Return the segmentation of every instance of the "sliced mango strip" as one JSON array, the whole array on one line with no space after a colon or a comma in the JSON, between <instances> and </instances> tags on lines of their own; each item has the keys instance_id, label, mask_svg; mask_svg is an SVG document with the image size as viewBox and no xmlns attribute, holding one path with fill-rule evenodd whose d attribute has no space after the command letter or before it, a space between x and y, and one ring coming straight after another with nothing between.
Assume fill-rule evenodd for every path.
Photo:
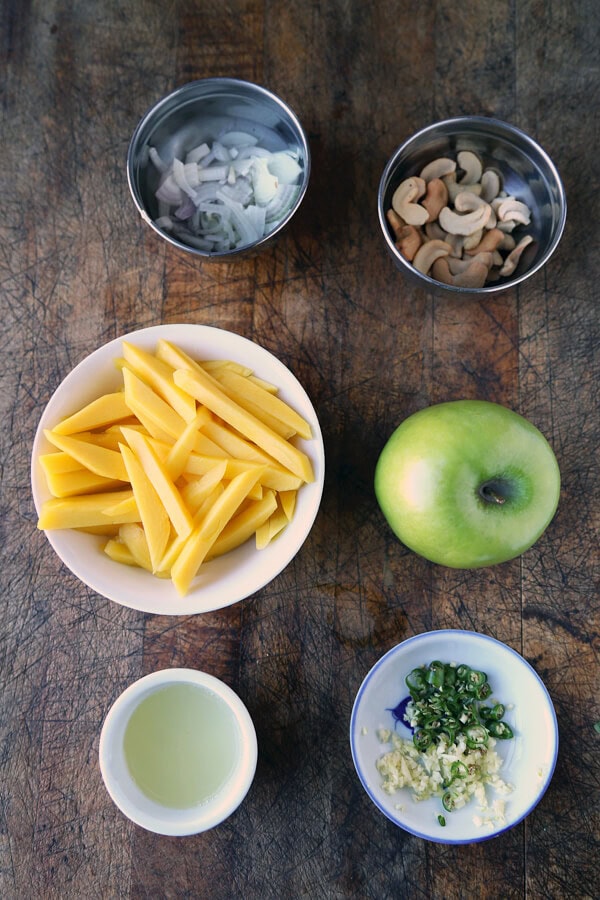
<instances>
[{"instance_id":1,"label":"sliced mango strip","mask_svg":"<svg viewBox=\"0 0 600 900\"><path fill-rule=\"evenodd\" d=\"M48 441L61 450L68 454L83 466L96 474L111 479L125 482L129 480L123 461L119 452L95 445L77 438L57 434L53 431L45 430L44 433Z\"/></svg>"},{"instance_id":2,"label":"sliced mango strip","mask_svg":"<svg viewBox=\"0 0 600 900\"><path fill-rule=\"evenodd\" d=\"M272 420L278 420L289 428L291 433L297 433L305 439L312 439L312 432L309 423L286 403L251 380L232 371L226 370L216 374L215 376L221 386L231 391L230 395L241 405L257 414L255 410L264 410Z\"/></svg>"},{"instance_id":3,"label":"sliced mango strip","mask_svg":"<svg viewBox=\"0 0 600 900\"><path fill-rule=\"evenodd\" d=\"M111 491L123 486L123 482L98 475L84 468L61 473L47 472L46 477L49 490L54 497L67 497L84 494L89 494L101 491Z\"/></svg>"},{"instance_id":4,"label":"sliced mango strip","mask_svg":"<svg viewBox=\"0 0 600 900\"><path fill-rule=\"evenodd\" d=\"M202 408L195 416L193 420L189 423L172 446L166 458L166 467L172 479L176 481L177 479L185 469L187 460L196 443L199 433L199 429L211 419L210 413L206 408Z\"/></svg>"},{"instance_id":5,"label":"sliced mango strip","mask_svg":"<svg viewBox=\"0 0 600 900\"><path fill-rule=\"evenodd\" d=\"M122 345L125 360L136 374L164 400L187 422L192 422L196 415L196 403L189 395L181 391L175 384L173 380L173 368L152 354L133 344L123 340Z\"/></svg>"},{"instance_id":6,"label":"sliced mango strip","mask_svg":"<svg viewBox=\"0 0 600 900\"><path fill-rule=\"evenodd\" d=\"M204 474L187 484L181 491L182 497L188 508L194 514L197 512L201 505L213 490L215 486L224 480L227 466L227 460L213 460L214 464L206 469Z\"/></svg>"},{"instance_id":7,"label":"sliced mango strip","mask_svg":"<svg viewBox=\"0 0 600 900\"><path fill-rule=\"evenodd\" d=\"M243 435L268 453L284 466L307 482L314 481L314 475L309 458L300 450L274 432L258 419L226 396L215 381L206 373L199 369L194 371L181 369L174 372L175 383L193 396Z\"/></svg>"},{"instance_id":8,"label":"sliced mango strip","mask_svg":"<svg viewBox=\"0 0 600 900\"><path fill-rule=\"evenodd\" d=\"M212 374L220 370L228 370L236 372L241 375L248 377L253 374L251 369L241 364L231 360L203 360L198 363L204 370L209 372ZM176 365L172 368L181 368L181 365Z\"/></svg>"},{"instance_id":9,"label":"sliced mango strip","mask_svg":"<svg viewBox=\"0 0 600 900\"><path fill-rule=\"evenodd\" d=\"M258 462L253 462L242 459L229 458L225 460L225 478L230 479L241 472L256 469L262 469L260 480L261 484L270 489L277 491L298 489L302 483L301 479L275 464L271 465L265 465ZM185 471L192 474L203 474L213 468L217 462L218 458L210 456L203 456L192 452L188 459Z\"/></svg>"},{"instance_id":10,"label":"sliced mango strip","mask_svg":"<svg viewBox=\"0 0 600 900\"><path fill-rule=\"evenodd\" d=\"M83 431L90 431L113 423L131 416L131 411L125 401L125 397L122 391L106 394L88 404L77 412L63 420L53 429L56 434L67 435Z\"/></svg>"},{"instance_id":11,"label":"sliced mango strip","mask_svg":"<svg viewBox=\"0 0 600 900\"><path fill-rule=\"evenodd\" d=\"M170 534L170 521L166 511L160 499L144 469L132 450L127 446L123 444L120 449L129 477L146 536L153 570L157 569L164 553Z\"/></svg>"},{"instance_id":12,"label":"sliced mango strip","mask_svg":"<svg viewBox=\"0 0 600 900\"><path fill-rule=\"evenodd\" d=\"M247 541L256 531L271 515L277 508L277 500L273 491L267 491L262 499L254 502L233 517L223 530L213 545L207 557L211 559L229 552Z\"/></svg>"},{"instance_id":13,"label":"sliced mango strip","mask_svg":"<svg viewBox=\"0 0 600 900\"><path fill-rule=\"evenodd\" d=\"M58 451L40 455L39 461L47 477L54 475L58 475L70 472L85 471L85 467L71 456L63 451Z\"/></svg>"},{"instance_id":14,"label":"sliced mango strip","mask_svg":"<svg viewBox=\"0 0 600 900\"><path fill-rule=\"evenodd\" d=\"M126 401L129 407L139 417L140 413L169 437L173 441L177 440L187 423L174 409L128 368L123 368L123 375Z\"/></svg>"},{"instance_id":15,"label":"sliced mango strip","mask_svg":"<svg viewBox=\"0 0 600 900\"><path fill-rule=\"evenodd\" d=\"M53 498L44 502L41 508L38 523L38 529L45 530L75 528L81 528L114 524L121 524L140 520L137 508L120 516L106 515L105 510L124 500L131 498L132 494L131 490L104 493L66 498Z\"/></svg>"},{"instance_id":16,"label":"sliced mango strip","mask_svg":"<svg viewBox=\"0 0 600 900\"><path fill-rule=\"evenodd\" d=\"M119 535L120 539L130 552L137 565L149 571L153 571L150 555L149 547L145 532L142 526L136 523L122 525L119 530Z\"/></svg>"},{"instance_id":17,"label":"sliced mango strip","mask_svg":"<svg viewBox=\"0 0 600 900\"><path fill-rule=\"evenodd\" d=\"M268 520L256 530L256 545L257 549L264 549L277 535L281 533L288 523L287 515L279 505L277 509Z\"/></svg>"},{"instance_id":18,"label":"sliced mango strip","mask_svg":"<svg viewBox=\"0 0 600 900\"><path fill-rule=\"evenodd\" d=\"M229 483L223 492L215 501L200 524L191 534L171 568L171 577L176 588L181 595L185 595L205 558L217 538L257 481L259 476L257 472L243 472Z\"/></svg>"},{"instance_id":19,"label":"sliced mango strip","mask_svg":"<svg viewBox=\"0 0 600 900\"><path fill-rule=\"evenodd\" d=\"M130 549L120 540L112 537L104 546L104 552L113 560L122 564L133 566L138 566L138 564Z\"/></svg>"},{"instance_id":20,"label":"sliced mango strip","mask_svg":"<svg viewBox=\"0 0 600 900\"><path fill-rule=\"evenodd\" d=\"M229 456L240 459L256 462L260 464L270 464L275 463L274 459L228 427L217 421L212 420L203 426L203 431L194 449L197 453L209 456Z\"/></svg>"},{"instance_id":21,"label":"sliced mango strip","mask_svg":"<svg viewBox=\"0 0 600 900\"><path fill-rule=\"evenodd\" d=\"M279 492L279 501L288 521L291 521L295 510L297 495L297 490L283 490Z\"/></svg>"},{"instance_id":22,"label":"sliced mango strip","mask_svg":"<svg viewBox=\"0 0 600 900\"><path fill-rule=\"evenodd\" d=\"M171 479L169 473L144 435L134 430L123 428L123 434L130 447L134 452L173 526L178 534L183 537L187 536L192 530L192 517L183 500L178 490ZM163 546L161 553L165 551Z\"/></svg>"}]
</instances>

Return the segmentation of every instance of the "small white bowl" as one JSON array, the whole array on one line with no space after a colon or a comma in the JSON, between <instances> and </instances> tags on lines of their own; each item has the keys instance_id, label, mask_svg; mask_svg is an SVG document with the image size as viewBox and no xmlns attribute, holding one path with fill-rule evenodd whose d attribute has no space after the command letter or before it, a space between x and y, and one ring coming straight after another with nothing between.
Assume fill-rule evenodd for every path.
<instances>
[{"instance_id":1,"label":"small white bowl","mask_svg":"<svg viewBox=\"0 0 600 900\"><path fill-rule=\"evenodd\" d=\"M310 532L320 505L324 480L324 446L318 419L308 395L290 370L267 350L240 335L214 327L190 324L174 324L150 327L125 335L106 344L81 361L55 391L42 415L33 444L31 473L33 497L38 514L44 501L50 497L39 456L54 449L44 436L44 431L100 395L120 387L123 381L113 361L122 355L121 344L123 339L152 352L159 338L168 339L196 359L228 359L249 366L258 376L280 388L278 395L309 422L314 437L310 440L298 439L297 444L311 459L316 479L299 490L293 519L280 535L264 549L257 550L252 540L232 551L203 565L188 594L181 598L170 580L156 577L144 570L114 562L102 550L103 538L72 530L46 531L48 540L65 565L82 581L100 594L124 606L150 613L169 615L187 615L221 609L250 596L276 577L296 555Z\"/></svg>"},{"instance_id":2,"label":"small white bowl","mask_svg":"<svg viewBox=\"0 0 600 900\"><path fill-rule=\"evenodd\" d=\"M394 823L413 835L434 842L449 844L466 844L487 840L513 827L532 811L544 794L553 775L558 751L558 731L555 711L546 688L532 667L513 649L489 636L462 630L440 630L422 634L408 639L390 650L372 667L359 688L352 711L350 730L351 751L356 770L364 788L376 807ZM515 788L501 799L506 800L505 821L501 824L490 825L473 822L479 811L475 800L458 811L444 813L439 797L416 802L409 787L389 795L382 788L375 761L391 748L377 737L379 729L396 730L398 736L410 739L412 734L407 725L395 721L391 711L409 695L404 679L414 668L434 661L463 663L485 672L492 688L492 696L508 707L505 719L516 734L512 740L497 741L495 749L504 760L499 776ZM490 805L497 796L491 788L486 788ZM438 814L445 814L446 826L442 827L438 821Z\"/></svg>"},{"instance_id":3,"label":"small white bowl","mask_svg":"<svg viewBox=\"0 0 600 900\"><path fill-rule=\"evenodd\" d=\"M196 834L217 826L235 811L244 799L253 781L257 763L257 741L254 726L246 707L234 691L214 676L193 669L175 668L152 673L133 683L117 699L109 711L102 728L99 747L99 760L102 777L109 794L116 805L131 821L148 830L163 835L179 836ZM233 715L234 738L236 747L236 760L228 779L216 795L197 805L186 809L178 809L162 805L149 798L138 786L131 774L124 753L124 737L130 718L141 702L157 691L178 683L194 686L209 692L227 707Z\"/></svg>"}]
</instances>

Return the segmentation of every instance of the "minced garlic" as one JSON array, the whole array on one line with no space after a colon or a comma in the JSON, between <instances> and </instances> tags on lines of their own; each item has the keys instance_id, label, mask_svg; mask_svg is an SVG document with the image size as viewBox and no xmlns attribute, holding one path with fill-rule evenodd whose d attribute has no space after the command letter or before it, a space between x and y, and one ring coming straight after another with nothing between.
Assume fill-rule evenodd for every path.
<instances>
[{"instance_id":1,"label":"minced garlic","mask_svg":"<svg viewBox=\"0 0 600 900\"><path fill-rule=\"evenodd\" d=\"M400 737L394 732L382 728L378 733L380 741L391 745L391 749L376 760L376 767L382 779L381 786L386 793L391 794L406 787L411 789L414 801L419 801L441 796L450 784L455 797L454 809L458 809L475 799L479 813L485 813L474 817L475 824L488 824L492 819L502 825L505 820L504 801L498 798L490 804L486 795L486 786L491 787L496 793L506 795L514 789L500 777L499 773L503 760L494 749L496 742L491 736L486 748L469 749L461 736L451 746L442 740L425 751L418 750L412 741ZM452 778L451 765L458 761L466 766L467 773L464 777Z\"/></svg>"}]
</instances>

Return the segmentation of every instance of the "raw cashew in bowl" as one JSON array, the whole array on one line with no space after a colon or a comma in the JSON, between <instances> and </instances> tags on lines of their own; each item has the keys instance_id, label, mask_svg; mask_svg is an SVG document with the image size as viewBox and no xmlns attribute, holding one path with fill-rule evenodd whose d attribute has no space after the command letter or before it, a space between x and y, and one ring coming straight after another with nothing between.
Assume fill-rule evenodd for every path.
<instances>
[{"instance_id":1,"label":"raw cashew in bowl","mask_svg":"<svg viewBox=\"0 0 600 900\"><path fill-rule=\"evenodd\" d=\"M395 189L386 217L395 237L395 247L418 271L444 284L475 289L513 274L525 249L534 239L530 233L516 239L512 235L513 229L530 226L531 210L523 201L503 191L501 174L494 168L485 166L479 156L471 150L458 151L456 161L446 156L431 160L417 174L403 180Z\"/></svg>"}]
</instances>

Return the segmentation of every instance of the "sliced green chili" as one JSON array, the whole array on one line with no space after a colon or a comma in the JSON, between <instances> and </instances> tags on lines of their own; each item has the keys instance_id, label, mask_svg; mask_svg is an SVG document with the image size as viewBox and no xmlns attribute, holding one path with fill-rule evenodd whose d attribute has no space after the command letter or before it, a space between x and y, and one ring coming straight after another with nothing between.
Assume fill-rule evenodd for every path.
<instances>
[{"instance_id":1,"label":"sliced green chili","mask_svg":"<svg viewBox=\"0 0 600 900\"><path fill-rule=\"evenodd\" d=\"M442 796L442 804L445 810L449 812L453 811L456 806L457 796L456 792L450 790L446 790Z\"/></svg>"},{"instance_id":2,"label":"sliced green chili","mask_svg":"<svg viewBox=\"0 0 600 900\"><path fill-rule=\"evenodd\" d=\"M488 723L487 728L492 736L498 739L511 739L514 735L512 729L508 724L503 721L492 721Z\"/></svg>"},{"instance_id":3,"label":"sliced green chili","mask_svg":"<svg viewBox=\"0 0 600 900\"><path fill-rule=\"evenodd\" d=\"M450 771L451 776L453 779L458 778L466 778L469 773L466 765L461 761L456 761L452 763Z\"/></svg>"},{"instance_id":4,"label":"sliced green chili","mask_svg":"<svg viewBox=\"0 0 600 900\"><path fill-rule=\"evenodd\" d=\"M436 659L429 664L414 668L404 680L410 692L409 717L415 727L413 742L418 751L424 752L442 742L450 747L462 738L468 749L485 753L491 736L500 740L514 737L512 729L503 719L506 709L502 703L484 704L492 692L486 673L464 664L452 665ZM455 780L469 777L472 767L458 760L452 763L449 781L442 797L442 804L447 811L454 810L458 795L450 786Z\"/></svg>"}]
</instances>

